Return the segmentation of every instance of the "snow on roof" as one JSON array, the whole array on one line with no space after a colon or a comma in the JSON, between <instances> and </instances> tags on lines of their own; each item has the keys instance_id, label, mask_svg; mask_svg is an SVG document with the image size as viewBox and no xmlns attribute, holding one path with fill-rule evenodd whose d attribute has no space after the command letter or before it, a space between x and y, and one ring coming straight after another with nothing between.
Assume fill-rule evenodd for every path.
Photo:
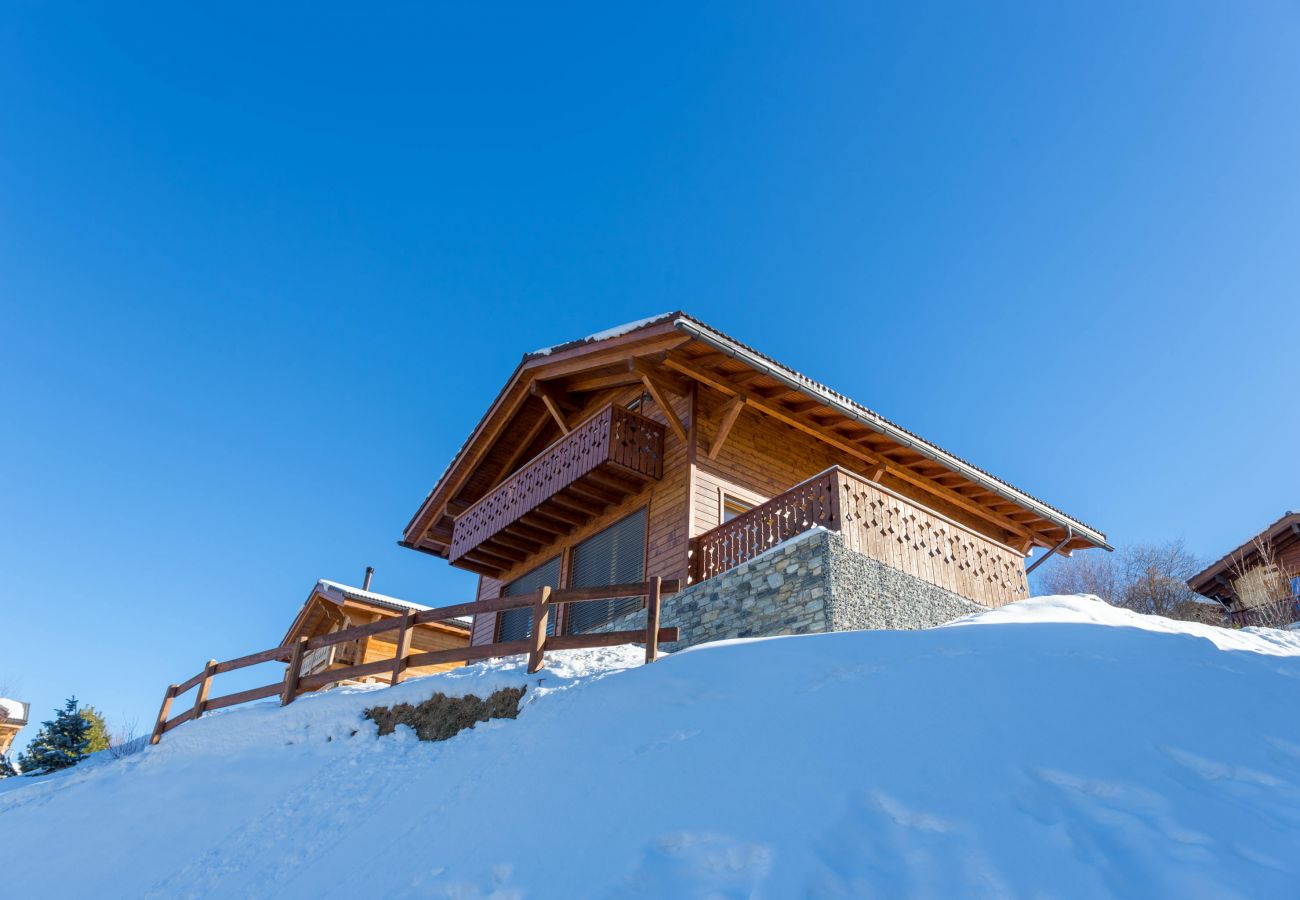
<instances>
[{"instance_id":1,"label":"snow on roof","mask_svg":"<svg viewBox=\"0 0 1300 900\"><path fill-rule=\"evenodd\" d=\"M559 349L582 344L615 338L651 324L667 319L678 314L667 312L630 322L597 332L579 340L570 341L537 350L526 354L526 358L549 355Z\"/></svg>"},{"instance_id":2,"label":"snow on roof","mask_svg":"<svg viewBox=\"0 0 1300 900\"><path fill-rule=\"evenodd\" d=\"M317 583L316 590L327 595L336 595L393 609L397 611L425 611L433 607L370 591L349 585L320 578ZM472 623L472 617L465 616L442 620L469 628Z\"/></svg>"},{"instance_id":3,"label":"snow on roof","mask_svg":"<svg viewBox=\"0 0 1300 900\"><path fill-rule=\"evenodd\" d=\"M27 723L29 712L29 704L12 699L0 697L0 721Z\"/></svg>"}]
</instances>

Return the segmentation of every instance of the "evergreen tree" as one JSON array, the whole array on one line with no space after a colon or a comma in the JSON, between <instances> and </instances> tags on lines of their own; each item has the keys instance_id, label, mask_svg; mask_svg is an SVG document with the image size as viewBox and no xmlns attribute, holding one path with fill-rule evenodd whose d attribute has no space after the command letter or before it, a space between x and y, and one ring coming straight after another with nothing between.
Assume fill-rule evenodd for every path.
<instances>
[{"instance_id":1,"label":"evergreen tree","mask_svg":"<svg viewBox=\"0 0 1300 900\"><path fill-rule=\"evenodd\" d=\"M6 755L0 755L0 779L16 776L18 773Z\"/></svg>"},{"instance_id":2,"label":"evergreen tree","mask_svg":"<svg viewBox=\"0 0 1300 900\"><path fill-rule=\"evenodd\" d=\"M110 736L105 719L101 713L92 706L87 706L80 709L81 716L89 723L88 740L86 752L88 754L108 749L110 745Z\"/></svg>"},{"instance_id":3,"label":"evergreen tree","mask_svg":"<svg viewBox=\"0 0 1300 900\"><path fill-rule=\"evenodd\" d=\"M75 696L68 699L63 710L57 711L54 719L43 722L41 730L19 757L19 764L25 774L32 775L41 774L73 766L87 755L90 738L91 723L81 715Z\"/></svg>"}]
</instances>

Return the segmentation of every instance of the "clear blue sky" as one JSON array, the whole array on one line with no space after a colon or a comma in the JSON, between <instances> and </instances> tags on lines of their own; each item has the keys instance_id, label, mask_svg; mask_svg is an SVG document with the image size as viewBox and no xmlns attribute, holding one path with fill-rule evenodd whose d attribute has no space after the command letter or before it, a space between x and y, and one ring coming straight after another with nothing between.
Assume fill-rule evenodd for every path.
<instances>
[{"instance_id":1,"label":"clear blue sky","mask_svg":"<svg viewBox=\"0 0 1300 900\"><path fill-rule=\"evenodd\" d=\"M429 603L469 599L474 577L396 545L402 527L523 352L653 313L682 307L1127 542L1185 536L1194 552L1215 556L1300 502L1294 357L1300 343L1300 12L1294 3L1181 3L929 4L636 8L312 4L195 9L14 3L0 9L0 567L0 676L44 718L68 694L146 725L166 684L189 676L204 662L274 645L317 577L355 581L373 563L377 589Z\"/></svg>"}]
</instances>

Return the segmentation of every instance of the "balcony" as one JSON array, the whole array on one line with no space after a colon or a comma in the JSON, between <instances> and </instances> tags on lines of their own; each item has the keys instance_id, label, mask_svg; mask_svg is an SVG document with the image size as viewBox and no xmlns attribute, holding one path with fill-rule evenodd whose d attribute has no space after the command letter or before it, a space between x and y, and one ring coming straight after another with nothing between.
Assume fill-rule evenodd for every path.
<instances>
[{"instance_id":1,"label":"balcony","mask_svg":"<svg viewBox=\"0 0 1300 900\"><path fill-rule=\"evenodd\" d=\"M619 406L605 406L507 479L455 519L448 559L455 565L495 577L639 491L650 480L659 480L663 473L664 426Z\"/></svg>"},{"instance_id":2,"label":"balcony","mask_svg":"<svg viewBox=\"0 0 1300 900\"><path fill-rule=\"evenodd\" d=\"M840 533L847 547L915 577L993 608L1029 596L1022 554L908 498L845 469L834 466L782 494L697 537L694 549L694 572L696 579L706 579L723 573L800 534L819 527Z\"/></svg>"}]
</instances>

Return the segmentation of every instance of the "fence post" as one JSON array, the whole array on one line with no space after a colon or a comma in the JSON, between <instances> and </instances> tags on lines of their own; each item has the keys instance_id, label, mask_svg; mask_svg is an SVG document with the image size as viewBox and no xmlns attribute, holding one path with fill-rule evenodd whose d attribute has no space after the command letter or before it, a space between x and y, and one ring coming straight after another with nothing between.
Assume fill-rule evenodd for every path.
<instances>
[{"instance_id":1,"label":"fence post","mask_svg":"<svg viewBox=\"0 0 1300 900\"><path fill-rule=\"evenodd\" d=\"M540 670L544 665L544 649L551 591L550 586L543 586L538 593L533 612L532 632L530 638L532 644L527 671L531 674Z\"/></svg>"},{"instance_id":2,"label":"fence post","mask_svg":"<svg viewBox=\"0 0 1300 900\"><path fill-rule=\"evenodd\" d=\"M198 720L204 712L210 691L211 683L214 676L217 659L209 660L204 670L204 678L199 684L193 709L192 720Z\"/></svg>"},{"instance_id":3,"label":"fence post","mask_svg":"<svg viewBox=\"0 0 1300 900\"><path fill-rule=\"evenodd\" d=\"M173 684L166 689L154 729L150 738L150 745L155 745L160 742L169 714L171 705L179 685Z\"/></svg>"},{"instance_id":4,"label":"fence post","mask_svg":"<svg viewBox=\"0 0 1300 900\"><path fill-rule=\"evenodd\" d=\"M292 703L296 695L308 638L302 635L292 647L291 657L285 673L281 695L281 706Z\"/></svg>"},{"instance_id":5,"label":"fence post","mask_svg":"<svg viewBox=\"0 0 1300 900\"><path fill-rule=\"evenodd\" d=\"M647 625L645 662L649 664L656 660L658 651L657 647L661 608L662 577L655 576L650 579L650 588L647 605Z\"/></svg>"},{"instance_id":6,"label":"fence post","mask_svg":"<svg viewBox=\"0 0 1300 900\"><path fill-rule=\"evenodd\" d=\"M394 685L401 683L404 677L405 667L405 659L411 648L413 632L413 626L415 613L409 611L404 616L398 635L393 668L390 682Z\"/></svg>"}]
</instances>

